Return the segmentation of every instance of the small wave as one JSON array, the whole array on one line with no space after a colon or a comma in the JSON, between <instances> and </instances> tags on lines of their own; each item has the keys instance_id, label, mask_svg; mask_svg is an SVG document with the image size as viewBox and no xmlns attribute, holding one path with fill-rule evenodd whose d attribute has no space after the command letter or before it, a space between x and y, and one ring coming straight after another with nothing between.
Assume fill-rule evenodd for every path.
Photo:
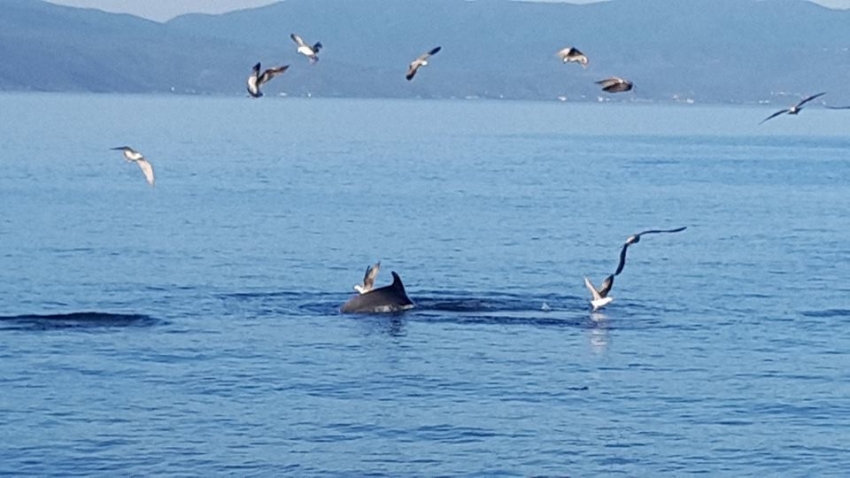
<instances>
[{"instance_id":1,"label":"small wave","mask_svg":"<svg viewBox=\"0 0 850 478\"><path fill-rule=\"evenodd\" d=\"M494 293L483 293L479 295L463 294L449 296L437 293L412 299L420 310L465 313L498 312L521 312L525 311L544 312L551 311L555 309L563 308L565 304L570 308L579 303L584 304L581 299L573 296L533 295L525 295Z\"/></svg>"},{"instance_id":2,"label":"small wave","mask_svg":"<svg viewBox=\"0 0 850 478\"><path fill-rule=\"evenodd\" d=\"M118 314L99 312L73 312L61 314L31 314L11 316L0 316L0 326L7 328L33 330L47 330L73 328L111 327L144 327L158 324L158 320L145 315L137 314Z\"/></svg>"},{"instance_id":3,"label":"small wave","mask_svg":"<svg viewBox=\"0 0 850 478\"><path fill-rule=\"evenodd\" d=\"M823 318L846 317L850 317L850 310L846 309L824 309L826 310L807 311L803 311L802 314L803 316L815 318Z\"/></svg>"},{"instance_id":4,"label":"small wave","mask_svg":"<svg viewBox=\"0 0 850 478\"><path fill-rule=\"evenodd\" d=\"M586 324L589 319L587 301L581 297L549 294L532 295L485 292L463 292L448 294L437 291L423 291L420 295L409 294L415 304L414 308L401 314L409 320L419 321L476 323L483 324L518 324L548 326L574 326ZM302 315L326 317L340 315L340 307L354 294L340 293L265 291L224 294L219 297L233 307L239 309L248 306L254 316Z\"/></svg>"}]
</instances>

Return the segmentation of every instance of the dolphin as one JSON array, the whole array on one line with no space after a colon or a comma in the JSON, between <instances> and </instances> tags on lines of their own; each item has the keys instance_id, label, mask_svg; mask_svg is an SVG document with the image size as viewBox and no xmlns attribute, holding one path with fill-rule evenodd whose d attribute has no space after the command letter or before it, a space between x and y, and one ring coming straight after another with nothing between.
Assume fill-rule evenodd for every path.
<instances>
[{"instance_id":1,"label":"dolphin","mask_svg":"<svg viewBox=\"0 0 850 478\"><path fill-rule=\"evenodd\" d=\"M368 292L354 296L343 305L340 310L343 313L359 313L363 314L376 313L391 313L404 311L413 308L414 304L407 295L401 279L396 272L392 271L393 283L390 285L368 291Z\"/></svg>"}]
</instances>

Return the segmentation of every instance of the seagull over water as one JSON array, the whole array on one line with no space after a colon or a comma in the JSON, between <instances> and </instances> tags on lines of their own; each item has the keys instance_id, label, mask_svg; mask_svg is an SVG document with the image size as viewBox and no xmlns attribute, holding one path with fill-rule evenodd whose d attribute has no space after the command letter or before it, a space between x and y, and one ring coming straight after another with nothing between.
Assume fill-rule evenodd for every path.
<instances>
[{"instance_id":1,"label":"seagull over water","mask_svg":"<svg viewBox=\"0 0 850 478\"><path fill-rule=\"evenodd\" d=\"M297 52L303 54L309 58L311 63L315 63L319 59L317 55L320 50L323 46L320 41L316 43L312 46L306 44L302 38L298 35L293 33L291 36L292 40L298 45Z\"/></svg>"},{"instance_id":2,"label":"seagull over water","mask_svg":"<svg viewBox=\"0 0 850 478\"><path fill-rule=\"evenodd\" d=\"M611 93L616 93L629 91L633 88L633 84L631 81L627 80L617 77L613 77L601 80L595 82L601 86L602 90Z\"/></svg>"},{"instance_id":3,"label":"seagull over water","mask_svg":"<svg viewBox=\"0 0 850 478\"><path fill-rule=\"evenodd\" d=\"M364 277L362 285L360 284L355 285L354 288L359 294L364 294L370 291L374 288L374 283L377 276L380 270L381 266L380 260L375 264L367 267Z\"/></svg>"},{"instance_id":4,"label":"seagull over water","mask_svg":"<svg viewBox=\"0 0 850 478\"><path fill-rule=\"evenodd\" d=\"M687 226L668 230L648 230L629 236L625 242L621 250L620 255L619 263L614 275L619 275L622 271L625 265L627 251L629 246L640 242L641 236L647 234L670 233L676 233L686 230Z\"/></svg>"},{"instance_id":5,"label":"seagull over water","mask_svg":"<svg viewBox=\"0 0 850 478\"><path fill-rule=\"evenodd\" d=\"M583 68L587 68L588 62L587 56L577 49L573 47L567 47L557 52L557 55L562 59L563 63L576 62L580 64Z\"/></svg>"},{"instance_id":6,"label":"seagull over water","mask_svg":"<svg viewBox=\"0 0 850 478\"><path fill-rule=\"evenodd\" d=\"M285 65L280 67L267 69L260 74L261 64L259 62L254 65L252 73L247 79L247 90L250 95L255 98L262 97L263 94L260 90L261 85L268 82L276 76L285 72L289 67L289 65Z\"/></svg>"},{"instance_id":7,"label":"seagull over water","mask_svg":"<svg viewBox=\"0 0 850 478\"><path fill-rule=\"evenodd\" d=\"M797 115L803 109L803 105L810 101L815 99L826 94L826 92L823 92L810 96L800 101L792 107L778 111L769 116L760 122L759 126L767 121L785 113L792 115Z\"/></svg>"},{"instance_id":8,"label":"seagull over water","mask_svg":"<svg viewBox=\"0 0 850 478\"><path fill-rule=\"evenodd\" d=\"M148 183L152 186L154 186L155 180L153 168L151 164L142 154L127 146L111 148L113 150L123 151L123 155L128 162L135 162L141 169Z\"/></svg>"},{"instance_id":9,"label":"seagull over water","mask_svg":"<svg viewBox=\"0 0 850 478\"><path fill-rule=\"evenodd\" d=\"M610 275L604 280L599 289L596 289L587 277L584 278L585 285L591 293L592 299L591 298L592 311L594 312L612 302L614 298L608 296L614 284L614 274Z\"/></svg>"},{"instance_id":10,"label":"seagull over water","mask_svg":"<svg viewBox=\"0 0 850 478\"><path fill-rule=\"evenodd\" d=\"M439 45L428 52L420 56L412 62L410 63L406 77L408 81L412 80L416 74L419 68L428 65L428 58L433 55L437 53L442 49Z\"/></svg>"}]
</instances>

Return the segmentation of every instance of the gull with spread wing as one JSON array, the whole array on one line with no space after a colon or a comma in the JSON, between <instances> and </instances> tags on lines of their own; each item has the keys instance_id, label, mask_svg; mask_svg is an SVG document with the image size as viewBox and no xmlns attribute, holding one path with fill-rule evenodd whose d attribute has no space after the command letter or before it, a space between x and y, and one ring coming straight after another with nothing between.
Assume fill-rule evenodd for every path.
<instances>
[{"instance_id":1,"label":"gull with spread wing","mask_svg":"<svg viewBox=\"0 0 850 478\"><path fill-rule=\"evenodd\" d=\"M263 93L261 92L260 87L275 77L285 72L289 67L289 65L285 65L280 67L267 69L260 74L261 64L259 62L254 65L251 75L247 78L247 90L250 95L255 98L262 97Z\"/></svg>"},{"instance_id":2,"label":"gull with spread wing","mask_svg":"<svg viewBox=\"0 0 850 478\"><path fill-rule=\"evenodd\" d=\"M353 287L358 293L363 294L373 290L375 280L380 270L381 266L380 260L376 264L368 266L364 275L362 284L358 284Z\"/></svg>"},{"instance_id":3,"label":"gull with spread wing","mask_svg":"<svg viewBox=\"0 0 850 478\"><path fill-rule=\"evenodd\" d=\"M413 79L417 72L419 68L423 67L428 65L428 58L433 55L437 53L442 49L439 45L428 52L420 56L412 62L409 65L408 71L405 78L409 81Z\"/></svg>"},{"instance_id":4,"label":"gull with spread wing","mask_svg":"<svg viewBox=\"0 0 850 478\"><path fill-rule=\"evenodd\" d=\"M759 125L760 125L776 117L786 113L790 115L797 115L803 109L803 105L817 98L826 94L826 92L822 92L803 99L793 106L776 112L772 114L760 122Z\"/></svg>"},{"instance_id":5,"label":"gull with spread wing","mask_svg":"<svg viewBox=\"0 0 850 478\"><path fill-rule=\"evenodd\" d=\"M686 230L687 226L668 230L648 230L629 236L625 242L621 250L620 255L619 263L614 275L619 275L622 271L625 265L627 251L629 246L640 242L641 236L647 234L670 233L676 233Z\"/></svg>"},{"instance_id":6,"label":"gull with spread wing","mask_svg":"<svg viewBox=\"0 0 850 478\"><path fill-rule=\"evenodd\" d=\"M587 68L588 63L588 59L586 55L576 48L572 47L567 47L557 52L558 57L560 57L563 63L576 62L580 64L583 68Z\"/></svg>"},{"instance_id":7,"label":"gull with spread wing","mask_svg":"<svg viewBox=\"0 0 850 478\"><path fill-rule=\"evenodd\" d=\"M113 150L122 151L124 156L127 161L136 163L142 171L148 183L153 187L155 183L155 180L153 167L149 161L140 153L132 148L127 146L111 148Z\"/></svg>"},{"instance_id":8,"label":"gull with spread wing","mask_svg":"<svg viewBox=\"0 0 850 478\"><path fill-rule=\"evenodd\" d=\"M291 38L298 46L296 51L308 57L311 63L314 63L318 61L318 53L323 46L321 42L318 42L311 46L304 42L304 41L298 34L291 34Z\"/></svg>"}]
</instances>

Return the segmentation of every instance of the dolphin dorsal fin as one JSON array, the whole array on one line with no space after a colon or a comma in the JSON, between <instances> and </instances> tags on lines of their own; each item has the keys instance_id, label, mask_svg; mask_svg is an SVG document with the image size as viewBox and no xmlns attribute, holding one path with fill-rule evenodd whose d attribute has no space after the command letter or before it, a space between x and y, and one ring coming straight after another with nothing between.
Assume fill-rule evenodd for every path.
<instances>
[{"instance_id":1,"label":"dolphin dorsal fin","mask_svg":"<svg viewBox=\"0 0 850 478\"><path fill-rule=\"evenodd\" d=\"M400 289L404 293L405 289L401 279L399 275L394 271L391 272L393 279L393 281L391 285L394 289Z\"/></svg>"}]
</instances>

